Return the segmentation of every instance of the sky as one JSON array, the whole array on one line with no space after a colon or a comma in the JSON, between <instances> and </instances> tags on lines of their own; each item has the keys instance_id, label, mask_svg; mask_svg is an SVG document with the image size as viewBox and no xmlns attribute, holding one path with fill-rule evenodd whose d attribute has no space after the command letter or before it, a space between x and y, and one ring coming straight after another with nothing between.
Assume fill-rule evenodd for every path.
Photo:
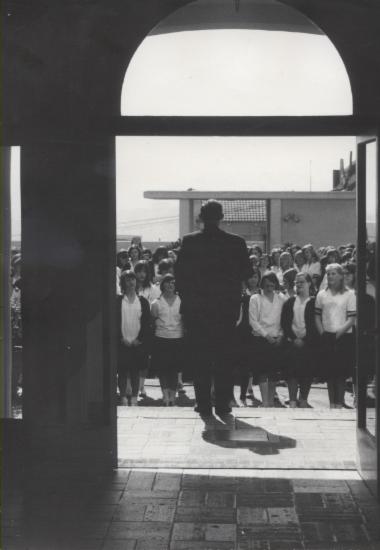
<instances>
[{"instance_id":1,"label":"sky","mask_svg":"<svg viewBox=\"0 0 380 550\"><path fill-rule=\"evenodd\" d=\"M148 36L139 47L129 65L121 93L121 115L335 115L352 114L352 96L345 67L332 43L323 35L239 29L233 30L188 31ZM355 154L355 139L350 137L323 138L153 137L116 137L117 223L124 233L135 232L136 226L146 240L157 240L160 231L174 240L178 235L178 203L174 201L154 201L143 198L143 190L184 190L190 187L200 190L263 190L329 190L332 186L332 170L339 168L340 157L348 163L350 151ZM15 151L12 164L13 232L19 231L19 162Z\"/></svg>"},{"instance_id":2,"label":"sky","mask_svg":"<svg viewBox=\"0 0 380 550\"><path fill-rule=\"evenodd\" d=\"M237 115L343 115L352 113L352 95L345 67L335 48L325 35L239 29L190 31L148 36L138 48L127 70L121 96L121 114L126 115ZM355 139L350 137L324 138L280 138L118 137L116 142L117 160L117 203L118 221L125 233L141 227L143 238L155 240L162 228L151 223L146 227L135 223L147 216L150 220L178 216L178 201L156 201L143 199L143 190L184 190L190 187L199 190L262 190L330 190L332 186L332 171L339 168L340 157L348 163L351 150L355 156ZM177 238L178 222L171 224L171 238Z\"/></svg>"}]
</instances>

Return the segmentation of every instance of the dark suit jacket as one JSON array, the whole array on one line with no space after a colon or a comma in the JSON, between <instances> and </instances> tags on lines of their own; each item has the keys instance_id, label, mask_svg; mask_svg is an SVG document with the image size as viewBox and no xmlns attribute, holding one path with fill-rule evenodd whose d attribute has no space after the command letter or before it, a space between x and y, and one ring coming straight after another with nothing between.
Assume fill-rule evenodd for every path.
<instances>
[{"instance_id":1,"label":"dark suit jacket","mask_svg":"<svg viewBox=\"0 0 380 550\"><path fill-rule=\"evenodd\" d=\"M249 258L245 241L239 236L227 233L217 227L213 227L187 235L183 239L181 248L175 266L176 285L182 301L182 309L184 316L199 316L212 319L231 318L238 319L239 312L242 281L246 278L250 267Z\"/></svg>"}]
</instances>

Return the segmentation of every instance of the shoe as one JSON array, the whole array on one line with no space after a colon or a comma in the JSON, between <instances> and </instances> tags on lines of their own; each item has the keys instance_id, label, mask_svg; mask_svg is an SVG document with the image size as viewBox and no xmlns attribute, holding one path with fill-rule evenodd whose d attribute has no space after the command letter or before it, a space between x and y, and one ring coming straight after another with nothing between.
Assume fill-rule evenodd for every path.
<instances>
[{"instance_id":1,"label":"shoe","mask_svg":"<svg viewBox=\"0 0 380 550\"><path fill-rule=\"evenodd\" d=\"M184 388L184 384L182 383L178 383L177 385L177 389L178 393L182 394L187 392L186 391Z\"/></svg>"},{"instance_id":2,"label":"shoe","mask_svg":"<svg viewBox=\"0 0 380 550\"><path fill-rule=\"evenodd\" d=\"M120 398L120 405L123 406L128 406L128 398L125 396L124 396Z\"/></svg>"},{"instance_id":3,"label":"shoe","mask_svg":"<svg viewBox=\"0 0 380 550\"><path fill-rule=\"evenodd\" d=\"M200 414L201 415L208 416L212 415L212 407L204 407L196 406L195 408L194 406L194 411Z\"/></svg>"},{"instance_id":4,"label":"shoe","mask_svg":"<svg viewBox=\"0 0 380 550\"><path fill-rule=\"evenodd\" d=\"M147 396L146 391L144 390L140 392L139 396L142 398L146 398Z\"/></svg>"},{"instance_id":5,"label":"shoe","mask_svg":"<svg viewBox=\"0 0 380 550\"><path fill-rule=\"evenodd\" d=\"M138 404L138 398L136 397L131 397L131 406L137 406Z\"/></svg>"},{"instance_id":6,"label":"shoe","mask_svg":"<svg viewBox=\"0 0 380 550\"><path fill-rule=\"evenodd\" d=\"M231 407L227 407L219 409L215 409L215 413L219 416L221 416L226 415L231 413L232 411Z\"/></svg>"},{"instance_id":7,"label":"shoe","mask_svg":"<svg viewBox=\"0 0 380 550\"><path fill-rule=\"evenodd\" d=\"M302 408L310 408L310 407L307 400L303 399L300 399L299 402L299 407Z\"/></svg>"},{"instance_id":8,"label":"shoe","mask_svg":"<svg viewBox=\"0 0 380 550\"><path fill-rule=\"evenodd\" d=\"M292 408L297 408L297 401L290 400L289 403L289 407Z\"/></svg>"}]
</instances>

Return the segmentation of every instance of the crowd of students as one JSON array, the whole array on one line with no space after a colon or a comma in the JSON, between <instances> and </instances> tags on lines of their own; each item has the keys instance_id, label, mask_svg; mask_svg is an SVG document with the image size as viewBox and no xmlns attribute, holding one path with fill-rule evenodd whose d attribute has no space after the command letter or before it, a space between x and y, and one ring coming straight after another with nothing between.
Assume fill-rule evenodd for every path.
<instances>
[{"instance_id":1,"label":"crowd of students","mask_svg":"<svg viewBox=\"0 0 380 550\"><path fill-rule=\"evenodd\" d=\"M246 397L253 394L253 384L259 384L262 406L273 406L276 398L276 385L280 379L288 384L290 407L308 407L308 398L312 381L317 378L327 383L330 408L343 408L346 379L354 377L355 361L355 344L356 294L355 290L356 258L355 245L348 243L337 248L330 246L315 250L311 243L304 246L289 244L273 248L268 255L258 246L249 249L251 269L242 286L241 312L231 342L234 352L231 366L240 389L241 405L247 405ZM191 357L186 348L186 334L181 314L180 299L175 290L175 263L181 242L171 248L160 246L153 253L142 246L141 241L137 239L128 250L120 250L117 255L117 291L119 303L118 312L120 330L118 380L121 404L137 405L138 395L145 395L144 380L148 373L159 378L164 405L174 405L177 389L182 387L182 370L191 380ZM369 258L368 269L370 273L371 263Z\"/></svg>"}]
</instances>

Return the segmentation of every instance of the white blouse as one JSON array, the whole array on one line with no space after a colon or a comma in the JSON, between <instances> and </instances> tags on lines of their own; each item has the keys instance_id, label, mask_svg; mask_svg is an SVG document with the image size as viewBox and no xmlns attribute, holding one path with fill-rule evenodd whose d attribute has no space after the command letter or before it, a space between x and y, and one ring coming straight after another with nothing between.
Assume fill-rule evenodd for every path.
<instances>
[{"instance_id":1,"label":"white blouse","mask_svg":"<svg viewBox=\"0 0 380 550\"><path fill-rule=\"evenodd\" d=\"M356 317L356 296L354 290L346 290L342 293L332 294L330 289L328 288L318 292L315 304L315 311L317 315L321 315L322 324L324 331L328 332L335 333L345 324L349 317ZM349 328L348 333L352 333L352 327Z\"/></svg>"},{"instance_id":2,"label":"white blouse","mask_svg":"<svg viewBox=\"0 0 380 550\"><path fill-rule=\"evenodd\" d=\"M162 295L152 303L151 310L152 316L155 322L155 335L160 338L182 338L184 334L184 330L182 317L180 310L181 301L178 295L175 296L174 302L170 305Z\"/></svg>"},{"instance_id":3,"label":"white blouse","mask_svg":"<svg viewBox=\"0 0 380 550\"><path fill-rule=\"evenodd\" d=\"M127 296L124 296L122 302L122 309L121 330L123 339L125 343L131 343L137 338L141 328L141 319L142 313L141 302L136 294L134 301L130 302Z\"/></svg>"},{"instance_id":4,"label":"white blouse","mask_svg":"<svg viewBox=\"0 0 380 550\"><path fill-rule=\"evenodd\" d=\"M275 293L272 302L263 294L256 294L251 297L249 304L249 321L254 336L259 336L263 337L270 336L275 337L282 336L283 332L281 328L281 314L283 305L286 300L285 296L281 293Z\"/></svg>"},{"instance_id":5,"label":"white blouse","mask_svg":"<svg viewBox=\"0 0 380 550\"><path fill-rule=\"evenodd\" d=\"M297 295L293 307L293 315L292 330L297 338L304 338L306 335L305 312L305 308L307 303L311 298L306 298L303 302Z\"/></svg>"},{"instance_id":6,"label":"white blouse","mask_svg":"<svg viewBox=\"0 0 380 550\"><path fill-rule=\"evenodd\" d=\"M146 298L150 305L161 295L161 291L159 286L151 284L150 285L150 286L143 288L139 290L138 294L143 297Z\"/></svg>"}]
</instances>

